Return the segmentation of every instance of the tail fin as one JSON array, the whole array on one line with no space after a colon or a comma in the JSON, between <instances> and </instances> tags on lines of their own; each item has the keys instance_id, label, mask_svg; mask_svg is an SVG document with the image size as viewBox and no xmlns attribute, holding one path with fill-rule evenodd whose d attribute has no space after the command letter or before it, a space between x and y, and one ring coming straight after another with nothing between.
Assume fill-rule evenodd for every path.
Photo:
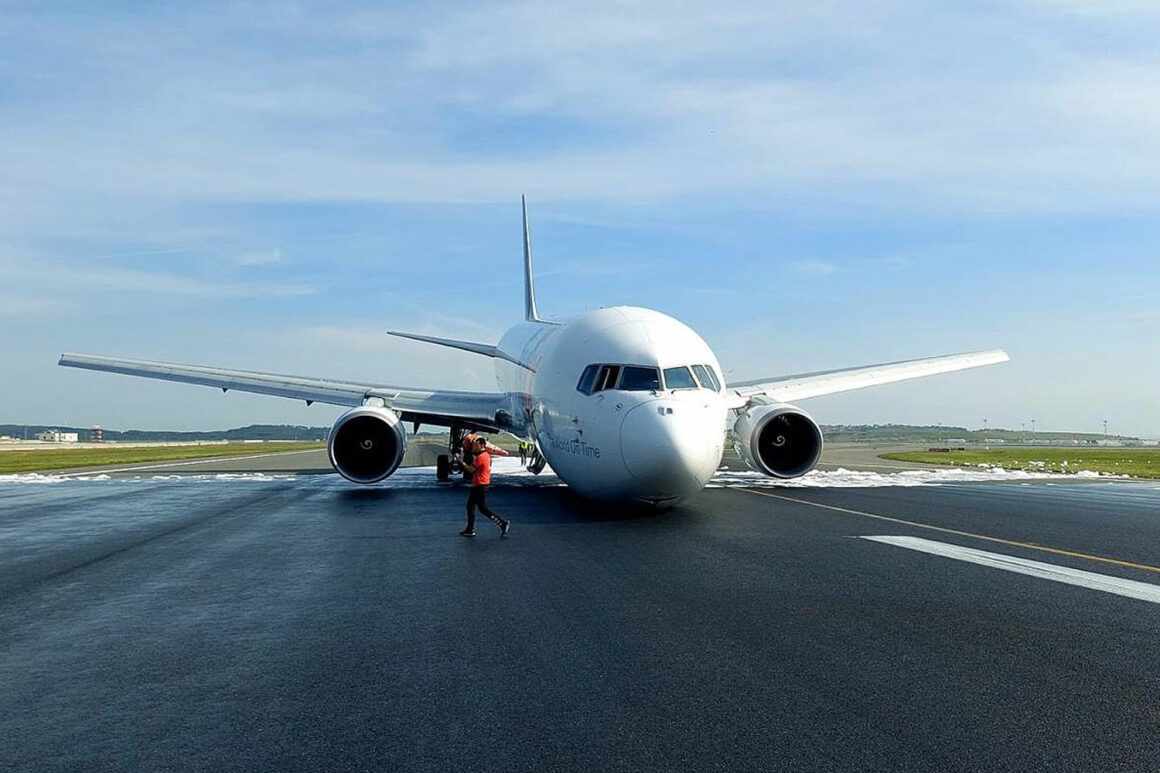
<instances>
[{"instance_id":1,"label":"tail fin","mask_svg":"<svg viewBox=\"0 0 1160 773\"><path fill-rule=\"evenodd\" d=\"M523 234L525 297L525 319L529 321L538 322L542 321L539 317L536 305L534 287L532 264L532 253L530 231L527 213L526 198L521 195L521 200L523 216Z\"/></svg>"}]
</instances>

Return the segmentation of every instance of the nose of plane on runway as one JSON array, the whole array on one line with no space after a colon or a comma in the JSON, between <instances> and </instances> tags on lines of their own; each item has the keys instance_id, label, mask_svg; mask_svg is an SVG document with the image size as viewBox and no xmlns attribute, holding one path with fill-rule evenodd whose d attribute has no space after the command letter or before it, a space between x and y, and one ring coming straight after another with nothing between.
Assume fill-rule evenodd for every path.
<instances>
[{"instance_id":1,"label":"nose of plane on runway","mask_svg":"<svg viewBox=\"0 0 1160 773\"><path fill-rule=\"evenodd\" d=\"M654 400L639 405L628 411L621 425L621 444L624 463L639 487L642 498L666 498L686 496L700 490L710 479L719 465L721 454L722 420L709 407L672 400Z\"/></svg>"}]
</instances>

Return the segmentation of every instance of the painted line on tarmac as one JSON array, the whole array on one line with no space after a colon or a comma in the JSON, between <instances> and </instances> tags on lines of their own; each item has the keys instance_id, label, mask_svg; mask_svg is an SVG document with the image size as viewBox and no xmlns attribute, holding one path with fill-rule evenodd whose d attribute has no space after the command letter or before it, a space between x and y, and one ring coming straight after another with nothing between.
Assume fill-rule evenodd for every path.
<instances>
[{"instance_id":1,"label":"painted line on tarmac","mask_svg":"<svg viewBox=\"0 0 1160 773\"><path fill-rule=\"evenodd\" d=\"M1070 557L1077 558L1160 574L1160 567L1075 551L1051 547L964 531L831 505L819 503L804 499L769 493L752 489L738 489L733 490L746 493L773 498L843 513L964 537Z\"/></svg>"},{"instance_id":2,"label":"painted line on tarmac","mask_svg":"<svg viewBox=\"0 0 1160 773\"><path fill-rule=\"evenodd\" d=\"M1160 604L1160 586L1152 584L1056 565L910 536L861 536L860 539L876 542L1001 570Z\"/></svg>"},{"instance_id":3,"label":"painted line on tarmac","mask_svg":"<svg viewBox=\"0 0 1160 773\"><path fill-rule=\"evenodd\" d=\"M111 469L96 468L82 471L67 473L61 473L56 476L64 478L71 477L137 471L146 471L193 465L227 461L239 461L257 459L275 456L285 456L309 453L314 453L325 450L323 447L298 451L283 451L244 456L220 456L194 460L169 462L146 466L135 466Z\"/></svg>"}]
</instances>

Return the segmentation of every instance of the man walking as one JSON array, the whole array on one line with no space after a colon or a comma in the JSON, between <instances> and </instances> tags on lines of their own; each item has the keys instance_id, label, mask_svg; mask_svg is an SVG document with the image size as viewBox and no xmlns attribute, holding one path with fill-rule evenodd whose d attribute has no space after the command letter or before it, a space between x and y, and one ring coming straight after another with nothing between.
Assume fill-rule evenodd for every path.
<instances>
[{"instance_id":1,"label":"man walking","mask_svg":"<svg viewBox=\"0 0 1160 773\"><path fill-rule=\"evenodd\" d=\"M476 537L475 527L476 507L498 526L501 537L507 537L511 523L493 511L486 505L486 495L491 476L491 456L493 451L489 450L487 440L481 436L477 438L474 457L470 463L465 462L464 466L472 475L472 485L468 496L466 508L467 518L466 528L459 533L465 537ZM496 447L493 452L503 456L510 455L505 451Z\"/></svg>"}]
</instances>

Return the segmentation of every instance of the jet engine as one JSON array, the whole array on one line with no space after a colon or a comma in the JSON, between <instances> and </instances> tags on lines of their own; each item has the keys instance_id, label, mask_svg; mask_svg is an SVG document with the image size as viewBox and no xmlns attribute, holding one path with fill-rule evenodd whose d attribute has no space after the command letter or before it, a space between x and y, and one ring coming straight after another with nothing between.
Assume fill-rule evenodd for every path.
<instances>
[{"instance_id":1,"label":"jet engine","mask_svg":"<svg viewBox=\"0 0 1160 773\"><path fill-rule=\"evenodd\" d=\"M776 478L791 478L801 476L813 469L820 457L823 445L822 433L814 420L802 410L791 404L755 404L740 413L733 427L735 449L750 468Z\"/></svg>"},{"instance_id":2,"label":"jet engine","mask_svg":"<svg viewBox=\"0 0 1160 773\"><path fill-rule=\"evenodd\" d=\"M379 482L393 473L402 462L406 448L406 432L397 414L387 408L370 406L361 406L346 412L337 419L328 437L328 452L331 465L346 479L359 484L371 484Z\"/></svg>"}]
</instances>

